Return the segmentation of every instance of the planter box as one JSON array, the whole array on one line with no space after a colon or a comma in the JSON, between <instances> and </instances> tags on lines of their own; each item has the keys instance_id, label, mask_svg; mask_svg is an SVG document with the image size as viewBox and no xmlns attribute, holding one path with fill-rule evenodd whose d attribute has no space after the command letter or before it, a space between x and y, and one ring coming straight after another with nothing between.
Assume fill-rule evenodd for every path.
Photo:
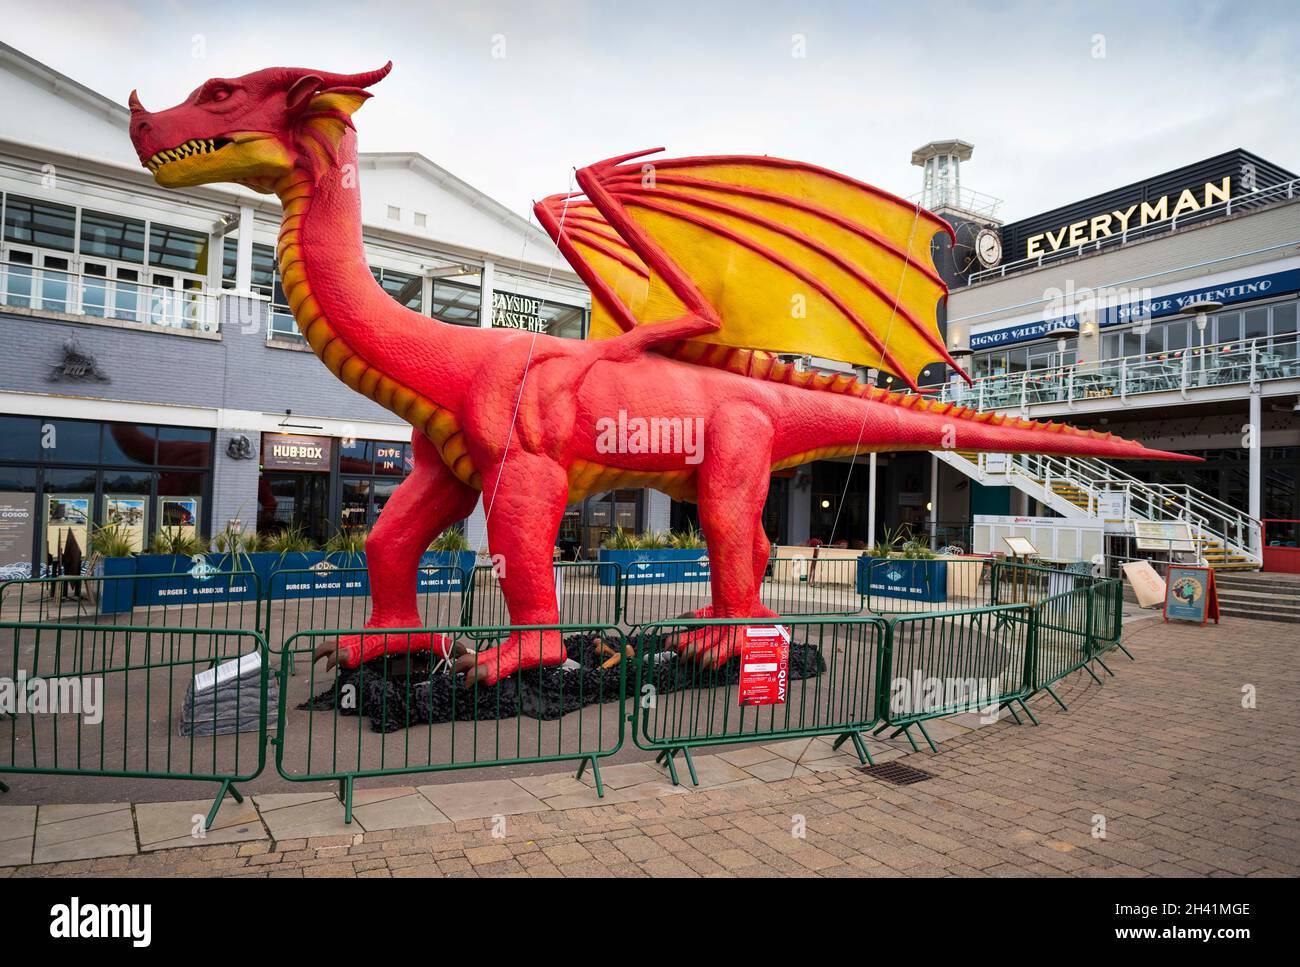
<instances>
[{"instance_id":1,"label":"planter box","mask_svg":"<svg viewBox=\"0 0 1300 967\"><path fill-rule=\"evenodd\" d=\"M886 558L874 558L863 555L859 559L857 577L857 593L930 602L942 602L946 600L947 586L947 561Z\"/></svg>"},{"instance_id":2,"label":"planter box","mask_svg":"<svg viewBox=\"0 0 1300 967\"><path fill-rule=\"evenodd\" d=\"M259 592L259 582L248 577L246 567L239 573L232 573L232 554L203 554L194 558L169 555L143 554L135 558L136 581L128 582L134 585L134 606L141 607L156 605L255 600Z\"/></svg>"},{"instance_id":3,"label":"planter box","mask_svg":"<svg viewBox=\"0 0 1300 967\"><path fill-rule=\"evenodd\" d=\"M707 549L610 550L601 548L598 561L619 564L625 584L641 585L675 583L709 582L711 576ZM600 568L600 586L613 586L617 579L613 568Z\"/></svg>"},{"instance_id":4,"label":"planter box","mask_svg":"<svg viewBox=\"0 0 1300 967\"><path fill-rule=\"evenodd\" d=\"M135 588L136 582L130 578L137 573L137 559L133 556L105 558L101 561L96 575L104 579L100 582L99 613L108 614L129 613L134 606Z\"/></svg>"},{"instance_id":5,"label":"planter box","mask_svg":"<svg viewBox=\"0 0 1300 967\"><path fill-rule=\"evenodd\" d=\"M421 557L420 570L417 577L417 592L457 592L462 590L462 578L472 581L477 556L474 551L451 552L427 551ZM453 567L460 568L459 573L448 569Z\"/></svg>"}]
</instances>

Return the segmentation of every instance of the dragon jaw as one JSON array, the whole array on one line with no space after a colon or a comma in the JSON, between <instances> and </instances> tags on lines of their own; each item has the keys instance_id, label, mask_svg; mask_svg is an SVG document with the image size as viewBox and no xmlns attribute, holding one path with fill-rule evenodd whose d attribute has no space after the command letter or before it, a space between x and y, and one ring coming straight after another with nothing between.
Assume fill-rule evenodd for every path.
<instances>
[{"instance_id":1,"label":"dragon jaw","mask_svg":"<svg viewBox=\"0 0 1300 967\"><path fill-rule=\"evenodd\" d=\"M230 79L214 78L201 85L183 103L161 112L147 112L133 90L128 103L131 110L130 135L140 161L162 187L175 188L230 181L268 193L281 178L299 166L316 174L332 161L340 139L351 126L351 115L370 96L364 89L387 75L392 62L377 71L348 75L294 68L270 68Z\"/></svg>"}]
</instances>

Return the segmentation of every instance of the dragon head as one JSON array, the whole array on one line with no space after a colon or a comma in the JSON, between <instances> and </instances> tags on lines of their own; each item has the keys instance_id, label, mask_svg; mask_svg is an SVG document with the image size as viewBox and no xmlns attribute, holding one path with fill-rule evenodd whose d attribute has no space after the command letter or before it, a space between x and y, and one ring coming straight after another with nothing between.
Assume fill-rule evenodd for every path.
<instances>
[{"instance_id":1,"label":"dragon head","mask_svg":"<svg viewBox=\"0 0 1300 967\"><path fill-rule=\"evenodd\" d=\"M131 138L140 160L161 186L173 188L229 181L266 192L295 167L303 167L316 176L334 160L339 142L351 125L351 116L370 95L364 90L386 76L391 69L391 62L376 71L349 75L295 68L269 68L236 78L210 78L179 105L159 112L146 111L133 90L129 99Z\"/></svg>"}]
</instances>

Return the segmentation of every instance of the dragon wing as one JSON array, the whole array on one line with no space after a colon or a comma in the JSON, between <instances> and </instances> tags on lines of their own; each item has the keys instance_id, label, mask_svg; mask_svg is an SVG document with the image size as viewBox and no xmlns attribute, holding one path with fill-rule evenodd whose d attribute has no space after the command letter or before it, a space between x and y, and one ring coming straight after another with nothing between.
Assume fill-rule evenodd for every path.
<instances>
[{"instance_id":1,"label":"dragon wing","mask_svg":"<svg viewBox=\"0 0 1300 967\"><path fill-rule=\"evenodd\" d=\"M873 187L816 166L766 157L718 156L629 164L632 154L582 169L576 175L585 195L553 196L535 206L540 221L594 294L590 338L607 338L640 326L655 326L695 314L708 322L690 340L740 348L817 355L892 372L915 388L913 373L939 358L959 370L946 351L936 323L937 307L948 291L933 264L930 244L936 231L952 232L947 223L927 211Z\"/></svg>"}]
</instances>

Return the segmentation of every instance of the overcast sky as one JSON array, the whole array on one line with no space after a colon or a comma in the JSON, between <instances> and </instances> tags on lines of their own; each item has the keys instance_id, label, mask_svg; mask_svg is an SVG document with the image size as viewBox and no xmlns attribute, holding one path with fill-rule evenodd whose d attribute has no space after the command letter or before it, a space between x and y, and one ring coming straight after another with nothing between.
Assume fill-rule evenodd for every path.
<instances>
[{"instance_id":1,"label":"overcast sky","mask_svg":"<svg viewBox=\"0 0 1300 967\"><path fill-rule=\"evenodd\" d=\"M782 156L828 166L906 196L920 189L920 170L910 166L910 151L929 140L958 137L977 146L963 173L963 185L1004 199L1003 217L1013 220L1239 146L1293 170L1300 168L1297 82L1300 21L1294 1L1279 2L1187 2L1143 0L1104 4L1028 2L716 2L541 0L518 2L375 0L294 2L128 2L124 0L0 0L3 40L120 103L135 86L150 110L173 105L209 76L234 76L273 64L355 72L394 60L394 71L357 118L362 150L418 151L522 214L532 199L567 188L572 167L636 149L664 145L668 155L752 153Z\"/></svg>"}]
</instances>

